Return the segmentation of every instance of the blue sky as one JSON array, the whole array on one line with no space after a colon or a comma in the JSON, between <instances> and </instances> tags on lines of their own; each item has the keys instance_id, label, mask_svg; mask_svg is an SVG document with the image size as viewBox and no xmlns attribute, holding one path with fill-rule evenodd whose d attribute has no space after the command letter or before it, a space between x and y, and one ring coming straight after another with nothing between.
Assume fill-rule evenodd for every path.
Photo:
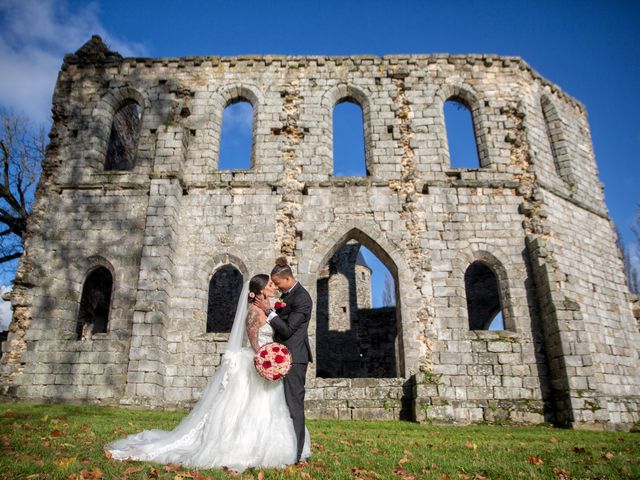
<instances>
[{"instance_id":1,"label":"blue sky","mask_svg":"<svg viewBox=\"0 0 640 480\"><path fill-rule=\"evenodd\" d=\"M125 55L154 56L269 54L305 55L327 55L425 53L488 53L520 56L544 76L584 103L588 111L596 159L612 219L621 227L625 243L632 245L631 229L640 199L640 122L640 98L636 92L640 81L640 1L400 1L332 1L150 1L142 0L89 2L66 0L0 0L0 105L24 111L40 122L47 122L53 85L64 53L74 51L94 33L100 33L112 47Z\"/></svg>"}]
</instances>

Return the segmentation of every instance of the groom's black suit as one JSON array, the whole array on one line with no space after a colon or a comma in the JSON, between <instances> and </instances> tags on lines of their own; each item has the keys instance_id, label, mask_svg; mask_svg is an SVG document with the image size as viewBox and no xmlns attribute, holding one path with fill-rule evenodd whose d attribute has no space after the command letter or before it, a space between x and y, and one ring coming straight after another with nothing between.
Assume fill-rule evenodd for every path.
<instances>
[{"instance_id":1,"label":"groom's black suit","mask_svg":"<svg viewBox=\"0 0 640 480\"><path fill-rule=\"evenodd\" d=\"M277 315L271 318L270 323L275 332L274 341L287 345L292 357L292 365L290 371L283 381L286 401L292 418L297 441L297 454L296 461L300 460L305 438L305 430L304 425L305 421L304 410L305 382L307 366L312 360L312 356L308 336L308 327L311 315L313 304L311 297L305 288L297 282L291 290L283 295L282 300L287 305L282 309L278 310Z\"/></svg>"}]
</instances>

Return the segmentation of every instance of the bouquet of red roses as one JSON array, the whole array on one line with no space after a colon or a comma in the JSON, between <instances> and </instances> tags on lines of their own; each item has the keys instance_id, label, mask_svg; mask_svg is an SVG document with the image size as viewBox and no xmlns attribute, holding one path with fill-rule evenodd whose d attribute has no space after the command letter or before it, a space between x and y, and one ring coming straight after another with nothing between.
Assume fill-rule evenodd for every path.
<instances>
[{"instance_id":1,"label":"bouquet of red roses","mask_svg":"<svg viewBox=\"0 0 640 480\"><path fill-rule=\"evenodd\" d=\"M286 375L290 369L291 365L291 355L285 345L276 342L272 342L264 345L257 351L254 357L254 364L257 371L263 378L271 381L275 381Z\"/></svg>"}]
</instances>

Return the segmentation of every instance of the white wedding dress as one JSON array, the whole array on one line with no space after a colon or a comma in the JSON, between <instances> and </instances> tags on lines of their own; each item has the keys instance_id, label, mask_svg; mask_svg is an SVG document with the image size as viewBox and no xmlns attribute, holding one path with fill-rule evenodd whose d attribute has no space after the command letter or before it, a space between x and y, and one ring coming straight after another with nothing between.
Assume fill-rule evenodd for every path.
<instances>
[{"instance_id":1,"label":"white wedding dress","mask_svg":"<svg viewBox=\"0 0 640 480\"><path fill-rule=\"evenodd\" d=\"M285 399L282 381L270 382L259 376L253 365L254 351L246 345L245 324L247 297L248 283L244 285L227 349L221 364L211 378L201 397L187 417L172 431L149 430L134 434L105 446L115 460L141 460L167 464L171 463L180 464L190 468L204 468L225 467L237 471L252 467L280 467L294 463L296 458L296 441L293 425ZM268 323L258 330L258 341L261 346L273 341L273 329ZM310 457L310 438L307 430L302 459Z\"/></svg>"}]
</instances>

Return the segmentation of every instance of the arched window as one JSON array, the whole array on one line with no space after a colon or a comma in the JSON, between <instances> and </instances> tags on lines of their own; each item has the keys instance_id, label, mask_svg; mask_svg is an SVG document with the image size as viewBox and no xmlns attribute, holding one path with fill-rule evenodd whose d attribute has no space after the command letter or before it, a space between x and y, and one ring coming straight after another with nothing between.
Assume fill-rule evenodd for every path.
<instances>
[{"instance_id":1,"label":"arched window","mask_svg":"<svg viewBox=\"0 0 640 480\"><path fill-rule=\"evenodd\" d=\"M471 110L464 101L456 97L453 97L445 102L443 110L446 128L450 162L450 168L480 168L480 163L476 138Z\"/></svg>"},{"instance_id":2,"label":"arched window","mask_svg":"<svg viewBox=\"0 0 640 480\"><path fill-rule=\"evenodd\" d=\"M237 303L243 287L243 277L240 271L232 265L228 264L219 268L211 278L209 286L209 297L207 315L207 332L230 332L236 312Z\"/></svg>"},{"instance_id":3,"label":"arched window","mask_svg":"<svg viewBox=\"0 0 640 480\"><path fill-rule=\"evenodd\" d=\"M323 378L389 378L398 376L398 310L395 304L395 277L375 254L356 239L351 239L334 253L320 271L317 282L316 326L316 376ZM375 243L362 236L369 246L375 250Z\"/></svg>"},{"instance_id":4,"label":"arched window","mask_svg":"<svg viewBox=\"0 0 640 480\"><path fill-rule=\"evenodd\" d=\"M218 169L223 170L243 169L247 170L251 168L252 164L252 146L253 138L252 134L253 114L253 106L249 101L242 97L238 97L230 102L223 111L220 142Z\"/></svg>"},{"instance_id":5,"label":"arched window","mask_svg":"<svg viewBox=\"0 0 640 480\"><path fill-rule=\"evenodd\" d=\"M90 272L84 283L80 303L77 322L76 332L78 340L90 338L92 334L99 333L106 333L109 316L111 297L113 285L113 281L111 273L107 268L100 266Z\"/></svg>"},{"instance_id":6,"label":"arched window","mask_svg":"<svg viewBox=\"0 0 640 480\"><path fill-rule=\"evenodd\" d=\"M504 324L497 277L491 268L481 261L474 261L467 269L464 277L467 302L467 306L470 330L504 330Z\"/></svg>"},{"instance_id":7,"label":"arched window","mask_svg":"<svg viewBox=\"0 0 640 480\"><path fill-rule=\"evenodd\" d=\"M135 100L129 99L117 110L113 118L104 169L107 170L132 170L134 167L141 127L141 118L142 110L139 104Z\"/></svg>"},{"instance_id":8,"label":"arched window","mask_svg":"<svg viewBox=\"0 0 640 480\"><path fill-rule=\"evenodd\" d=\"M2 349L4 342L6 342L8 338L8 335L9 331L7 330L3 330L5 331L0 332L0 359L2 359L3 355L3 349Z\"/></svg>"},{"instance_id":9,"label":"arched window","mask_svg":"<svg viewBox=\"0 0 640 480\"><path fill-rule=\"evenodd\" d=\"M560 176L562 180L568 183L572 183L572 175L570 165L570 159L562 127L562 122L555 107L552 103L546 96L542 96L540 101L548 141L556 173Z\"/></svg>"},{"instance_id":10,"label":"arched window","mask_svg":"<svg viewBox=\"0 0 640 480\"><path fill-rule=\"evenodd\" d=\"M353 99L345 98L336 104L333 111L333 176L367 176L369 173L367 169L365 157L364 126L362 106Z\"/></svg>"}]
</instances>

